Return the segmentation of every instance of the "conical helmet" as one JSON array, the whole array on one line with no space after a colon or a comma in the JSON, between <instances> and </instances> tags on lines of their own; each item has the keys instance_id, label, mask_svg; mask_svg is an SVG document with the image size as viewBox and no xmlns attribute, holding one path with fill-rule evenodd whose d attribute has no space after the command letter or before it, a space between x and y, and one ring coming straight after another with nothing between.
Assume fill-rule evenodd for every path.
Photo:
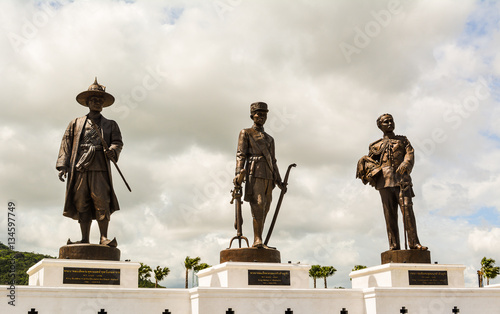
<instances>
[{"instance_id":1,"label":"conical helmet","mask_svg":"<svg viewBox=\"0 0 500 314\"><path fill-rule=\"evenodd\" d=\"M107 107L113 104L115 100L115 98L110 94L105 91L106 87L102 85L100 85L97 81L97 76L93 84L89 86L88 90L80 93L76 97L77 102L84 106L87 106L87 99L91 96L99 96L104 98L104 100L103 107Z\"/></svg>"}]
</instances>

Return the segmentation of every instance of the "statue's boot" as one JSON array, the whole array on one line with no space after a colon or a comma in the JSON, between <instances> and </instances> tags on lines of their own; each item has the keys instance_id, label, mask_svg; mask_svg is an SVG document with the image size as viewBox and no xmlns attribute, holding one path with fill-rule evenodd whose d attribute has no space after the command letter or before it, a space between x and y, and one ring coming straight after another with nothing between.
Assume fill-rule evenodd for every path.
<instances>
[{"instance_id":1,"label":"statue's boot","mask_svg":"<svg viewBox=\"0 0 500 314\"><path fill-rule=\"evenodd\" d=\"M263 228L263 224L259 223L256 219L253 220L254 238L254 242L252 246L258 248L268 248L263 242L262 238Z\"/></svg>"},{"instance_id":2,"label":"statue's boot","mask_svg":"<svg viewBox=\"0 0 500 314\"><path fill-rule=\"evenodd\" d=\"M90 242L88 241L82 241L84 240L76 241L74 242L69 239L71 238L68 238L67 243L67 245L76 244L87 244Z\"/></svg>"},{"instance_id":3,"label":"statue's boot","mask_svg":"<svg viewBox=\"0 0 500 314\"><path fill-rule=\"evenodd\" d=\"M117 242L116 238L113 238L113 240L109 240L108 238L101 238L100 244L103 245L105 245L111 247L117 247Z\"/></svg>"},{"instance_id":4,"label":"statue's boot","mask_svg":"<svg viewBox=\"0 0 500 314\"><path fill-rule=\"evenodd\" d=\"M87 221L85 221L87 217L83 215L81 215L80 220L80 226L82 237L83 238L79 241L73 242L69 239L68 238L67 244L82 244L80 243L86 244L90 243L89 241L91 224L92 222L91 220Z\"/></svg>"},{"instance_id":5,"label":"statue's boot","mask_svg":"<svg viewBox=\"0 0 500 314\"><path fill-rule=\"evenodd\" d=\"M100 244L102 245L106 245L112 247L117 247L117 242L115 237L113 240L109 240L107 237L107 233L109 222L108 220L99 220L98 223L101 235Z\"/></svg>"},{"instance_id":6,"label":"statue's boot","mask_svg":"<svg viewBox=\"0 0 500 314\"><path fill-rule=\"evenodd\" d=\"M420 244L417 244L410 248L411 249L418 250L422 250L424 251L428 250L428 247L424 246Z\"/></svg>"}]
</instances>

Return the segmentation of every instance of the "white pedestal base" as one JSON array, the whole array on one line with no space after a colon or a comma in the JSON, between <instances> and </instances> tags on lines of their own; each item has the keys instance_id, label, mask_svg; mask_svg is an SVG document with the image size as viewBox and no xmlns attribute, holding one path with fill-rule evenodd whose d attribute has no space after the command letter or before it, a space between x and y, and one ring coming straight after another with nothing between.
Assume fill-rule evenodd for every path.
<instances>
[{"instance_id":1,"label":"white pedestal base","mask_svg":"<svg viewBox=\"0 0 500 314\"><path fill-rule=\"evenodd\" d=\"M138 288L138 270L141 263L114 261L88 260L56 259L44 259L39 262L30 268L27 272L29 276L29 286L56 287L88 287L111 288ZM86 271L90 273L94 273L100 270L103 272L111 272L115 273L119 272L119 284L105 284L106 280L101 280L101 284L75 283L64 283L64 278L68 279L68 270L71 268L78 270L81 278L81 273ZM97 275L90 275L95 278ZM104 274L103 278L108 277ZM65 267L66 269L66 277L65 274Z\"/></svg>"},{"instance_id":2,"label":"white pedestal base","mask_svg":"<svg viewBox=\"0 0 500 314\"><path fill-rule=\"evenodd\" d=\"M134 275L127 275L134 283L128 285L137 287L137 273L138 263L112 262L103 264L98 261L44 260L30 269L30 286L0 286L6 293L0 295L0 313L25 314L31 309L41 314L61 314L74 313L83 314L108 313L135 314L139 313L158 314L169 312L173 314L223 314L230 308L237 314L271 314L284 313L289 307L295 314L324 313L332 314L339 313L344 309L350 313L363 314L383 314L400 313L403 306L409 313L434 314L450 314L455 307L462 313L497 313L500 306L500 288L463 288L463 265L386 264L351 273L354 289L314 289L308 288L309 279L308 274L309 266L292 264L242 263L230 262L215 266L200 272L200 287L189 289L165 289L125 288L113 286L61 285L63 265L88 268L90 263L100 267L120 267L115 264L122 264L121 275L134 269ZM290 286L274 285L248 285L248 270L267 271L290 272ZM409 285L408 271L446 271L449 285L445 287L428 285L424 286Z\"/></svg>"},{"instance_id":3,"label":"white pedestal base","mask_svg":"<svg viewBox=\"0 0 500 314\"><path fill-rule=\"evenodd\" d=\"M447 288L461 288L465 287L464 280L465 265L417 264L395 263L389 263L352 272L348 275L352 278L352 289L363 288L386 287L393 287L404 288L408 287ZM441 275L446 271L447 280L447 284L443 284L442 279L432 283L433 274L440 273ZM416 276L412 278L421 278L420 283L410 282L410 275ZM436 282L441 284L435 284Z\"/></svg>"},{"instance_id":4,"label":"white pedestal base","mask_svg":"<svg viewBox=\"0 0 500 314\"><path fill-rule=\"evenodd\" d=\"M199 287L226 288L261 288L266 287L284 289L305 289L309 288L309 265L291 264L265 263L226 262L198 272L199 283ZM278 278L282 275L289 276L289 284L286 284ZM261 284L250 284L249 280L256 279Z\"/></svg>"}]
</instances>

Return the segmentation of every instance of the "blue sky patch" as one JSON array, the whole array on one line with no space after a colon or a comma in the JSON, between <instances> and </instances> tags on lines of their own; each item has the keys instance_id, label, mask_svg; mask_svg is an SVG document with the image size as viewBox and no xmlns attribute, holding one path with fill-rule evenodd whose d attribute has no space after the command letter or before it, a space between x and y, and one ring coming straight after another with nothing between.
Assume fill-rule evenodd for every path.
<instances>
[{"instance_id":1,"label":"blue sky patch","mask_svg":"<svg viewBox=\"0 0 500 314\"><path fill-rule=\"evenodd\" d=\"M452 217L453 220L460 219L467 220L470 224L474 225L489 226L489 225L500 226L500 211L494 207L481 207L478 211L471 215L467 216L456 216Z\"/></svg>"},{"instance_id":2,"label":"blue sky patch","mask_svg":"<svg viewBox=\"0 0 500 314\"><path fill-rule=\"evenodd\" d=\"M184 8L178 7L175 7L171 8L165 8L164 11L165 15L165 19L163 20L162 24L169 24L174 25L176 22L180 17L184 11Z\"/></svg>"}]
</instances>

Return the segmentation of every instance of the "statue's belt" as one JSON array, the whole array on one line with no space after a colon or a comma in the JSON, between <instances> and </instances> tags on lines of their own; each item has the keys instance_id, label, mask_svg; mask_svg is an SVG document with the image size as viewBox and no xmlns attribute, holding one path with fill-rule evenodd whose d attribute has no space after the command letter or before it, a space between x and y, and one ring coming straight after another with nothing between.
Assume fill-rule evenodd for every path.
<instances>
[{"instance_id":1,"label":"statue's belt","mask_svg":"<svg viewBox=\"0 0 500 314\"><path fill-rule=\"evenodd\" d=\"M93 147L95 151L99 151L103 150L103 149L102 145L86 144L80 144L79 146L84 152L88 150L92 147Z\"/></svg>"},{"instance_id":2,"label":"statue's belt","mask_svg":"<svg viewBox=\"0 0 500 314\"><path fill-rule=\"evenodd\" d=\"M255 161L264 160L265 162L265 156L261 156L263 155L259 156L250 156L249 159L251 161Z\"/></svg>"}]
</instances>

